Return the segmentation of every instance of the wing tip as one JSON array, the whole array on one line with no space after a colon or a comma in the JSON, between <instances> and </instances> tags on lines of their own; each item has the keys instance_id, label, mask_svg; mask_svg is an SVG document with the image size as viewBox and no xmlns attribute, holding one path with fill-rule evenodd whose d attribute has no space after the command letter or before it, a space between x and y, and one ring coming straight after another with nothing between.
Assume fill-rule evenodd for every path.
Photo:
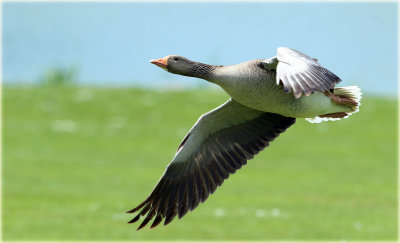
<instances>
[{"instance_id":1,"label":"wing tip","mask_svg":"<svg viewBox=\"0 0 400 243\"><path fill-rule=\"evenodd\" d=\"M137 229L136 231L138 231L145 227L150 220L150 218L146 218L140 225Z\"/></svg>"},{"instance_id":2,"label":"wing tip","mask_svg":"<svg viewBox=\"0 0 400 243\"><path fill-rule=\"evenodd\" d=\"M286 50L294 50L294 49L282 46L277 48L277 52L285 51Z\"/></svg>"},{"instance_id":3,"label":"wing tip","mask_svg":"<svg viewBox=\"0 0 400 243\"><path fill-rule=\"evenodd\" d=\"M155 219L150 227L151 229L159 225L162 220L162 219L161 215L157 215Z\"/></svg>"},{"instance_id":4,"label":"wing tip","mask_svg":"<svg viewBox=\"0 0 400 243\"><path fill-rule=\"evenodd\" d=\"M132 209L128 211L124 212L126 213L129 213L130 214L135 212L139 209L135 208L133 209Z\"/></svg>"},{"instance_id":5,"label":"wing tip","mask_svg":"<svg viewBox=\"0 0 400 243\"><path fill-rule=\"evenodd\" d=\"M138 215L126 223L131 224L137 222L140 218L140 214L138 214Z\"/></svg>"}]
</instances>

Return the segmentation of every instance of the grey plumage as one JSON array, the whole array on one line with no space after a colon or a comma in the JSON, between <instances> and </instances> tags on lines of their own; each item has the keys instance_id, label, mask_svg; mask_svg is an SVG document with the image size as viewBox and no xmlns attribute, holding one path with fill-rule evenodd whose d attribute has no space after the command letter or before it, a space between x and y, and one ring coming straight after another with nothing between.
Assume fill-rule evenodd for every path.
<instances>
[{"instance_id":1,"label":"grey plumage","mask_svg":"<svg viewBox=\"0 0 400 243\"><path fill-rule=\"evenodd\" d=\"M209 126L213 125L216 132L204 135L199 147L187 156L170 163L151 194L143 203L127 213L138 212L137 216L128 223L135 223L141 216L146 217L138 229L142 228L155 217L154 222L151 227L156 227L163 219L165 226L177 216L181 218L190 210L194 210L200 202L204 202L223 182L227 178L260 151L295 122L295 118L291 118L271 113L259 112L246 107L231 99L223 105L201 117L188 134L188 140L184 139L182 149L196 141L191 141L190 137L209 130ZM226 113L235 119L232 126L226 126L225 121ZM210 125L208 120L210 116L214 119Z\"/></svg>"},{"instance_id":2,"label":"grey plumage","mask_svg":"<svg viewBox=\"0 0 400 243\"><path fill-rule=\"evenodd\" d=\"M283 47L277 48L277 57L275 62L277 62L276 73L277 71L276 80L277 85L282 82L285 92L293 92L295 97L298 98L303 94L307 96L316 91L324 92L333 89L334 86L342 80L334 74L320 65L315 58L312 58L302 53L292 49ZM271 65L271 60L269 59L264 62L267 67Z\"/></svg>"},{"instance_id":3,"label":"grey plumage","mask_svg":"<svg viewBox=\"0 0 400 243\"><path fill-rule=\"evenodd\" d=\"M150 62L170 72L181 75L205 79L220 86L232 97L224 104L201 116L182 141L173 159L149 196L138 206L127 212L137 214L129 223L137 222L141 217L145 217L138 229L142 228L152 220L151 229L164 221L164 225L169 224L176 216L180 218L203 202L232 174L239 169L295 122L296 118L306 118L311 122L341 118L357 111L361 95L360 89L354 86L335 89L340 96L336 96L330 92L340 80L336 75L319 65L317 60L295 50L287 48L278 48L276 57L268 59L257 59L234 65L226 66L218 66L195 62L180 56L172 55ZM343 103L336 103L332 101L333 97Z\"/></svg>"}]
</instances>

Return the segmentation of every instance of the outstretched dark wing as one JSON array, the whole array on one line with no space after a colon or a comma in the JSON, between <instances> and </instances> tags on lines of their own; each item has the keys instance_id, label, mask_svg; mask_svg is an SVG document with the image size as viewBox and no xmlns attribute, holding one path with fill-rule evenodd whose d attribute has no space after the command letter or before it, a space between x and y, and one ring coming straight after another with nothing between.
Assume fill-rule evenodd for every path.
<instances>
[{"instance_id":1,"label":"outstretched dark wing","mask_svg":"<svg viewBox=\"0 0 400 243\"><path fill-rule=\"evenodd\" d=\"M200 202L204 202L216 189L226 179L256 154L268 145L271 141L295 122L295 118L285 117L277 114L267 113L251 109L230 99L223 105L201 116L200 118L186 136L179 147L177 153L148 198L138 206L127 213L138 213L129 223L137 222L142 215L146 217L138 229L143 227L155 217L151 229L164 220L164 226L171 222L177 214L180 219L189 211L196 208Z\"/></svg>"},{"instance_id":2,"label":"outstretched dark wing","mask_svg":"<svg viewBox=\"0 0 400 243\"><path fill-rule=\"evenodd\" d=\"M303 94L307 96L316 91L320 91L323 92L331 90L335 85L341 81L339 77L323 67L317 62L317 59L312 58L296 50L284 47L279 47L277 50L277 57L271 59L265 60L265 66L268 67L274 66L272 64L277 62L276 71L276 81L278 85L282 82L285 92L289 92L293 91L294 96L298 98Z\"/></svg>"}]
</instances>

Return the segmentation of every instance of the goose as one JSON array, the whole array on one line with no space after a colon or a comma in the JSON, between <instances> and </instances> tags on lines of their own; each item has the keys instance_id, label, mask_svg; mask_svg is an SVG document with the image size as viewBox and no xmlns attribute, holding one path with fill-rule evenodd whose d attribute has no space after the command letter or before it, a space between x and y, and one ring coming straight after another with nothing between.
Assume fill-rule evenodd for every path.
<instances>
[{"instance_id":1,"label":"goose","mask_svg":"<svg viewBox=\"0 0 400 243\"><path fill-rule=\"evenodd\" d=\"M317 59L308 56L296 50L284 47L278 47L276 56L268 59L257 59L234 65L224 66L211 65L193 61L179 55L170 55L150 62L164 69L170 73L203 79L220 86L231 98L220 106L201 116L183 139L179 146L175 155L149 196L135 208L126 213L138 213L129 223L137 222L143 215L144 219L137 230L141 229L154 218L150 228L154 228L164 220L164 225L169 224L177 215L180 220L188 211L194 210L199 204L203 202L232 174L244 165L278 136L295 123L297 118L303 118L312 123L345 118L358 111L361 97L361 91L357 86L335 87L341 80L340 78L319 64Z\"/></svg>"}]
</instances>

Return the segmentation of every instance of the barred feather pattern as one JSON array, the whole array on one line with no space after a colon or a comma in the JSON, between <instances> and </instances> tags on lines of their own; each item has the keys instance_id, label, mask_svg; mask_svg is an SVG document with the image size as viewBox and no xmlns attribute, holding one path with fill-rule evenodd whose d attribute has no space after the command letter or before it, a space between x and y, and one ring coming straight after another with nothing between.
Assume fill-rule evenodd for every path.
<instances>
[{"instance_id":1,"label":"barred feather pattern","mask_svg":"<svg viewBox=\"0 0 400 243\"><path fill-rule=\"evenodd\" d=\"M232 127L223 129L207 137L190 157L187 161L175 162L168 165L163 175L148 198L135 208L127 212L138 214L128 223L133 223L138 221L143 216L145 217L137 230L141 229L145 226L154 218L150 228L154 228L164 220L164 225L169 224L175 217L182 218L187 212L195 209L198 205L206 200L228 177L243 166L259 152L269 145L279 134L283 132L295 122L295 118L285 117L277 114L269 113L261 113L261 115L253 119Z\"/></svg>"},{"instance_id":2,"label":"barred feather pattern","mask_svg":"<svg viewBox=\"0 0 400 243\"><path fill-rule=\"evenodd\" d=\"M312 58L300 52L290 48L280 47L277 51L277 58L278 62L277 67L276 84L282 84L285 92L292 92L297 99L302 95L307 96L316 91L324 92L329 91L338 83L342 80L333 73L319 64L315 58Z\"/></svg>"}]
</instances>

